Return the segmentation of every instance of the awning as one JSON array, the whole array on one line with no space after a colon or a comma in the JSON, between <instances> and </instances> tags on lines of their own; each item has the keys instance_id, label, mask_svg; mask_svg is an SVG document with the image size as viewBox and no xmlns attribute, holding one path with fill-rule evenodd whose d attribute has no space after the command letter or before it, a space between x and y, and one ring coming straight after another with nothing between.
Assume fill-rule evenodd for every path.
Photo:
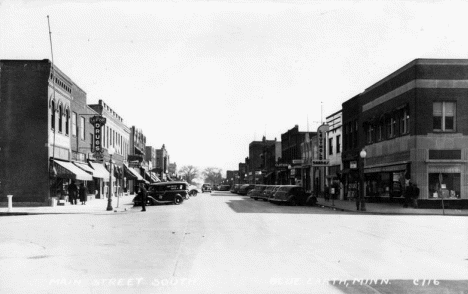
<instances>
[{"instance_id":1,"label":"awning","mask_svg":"<svg viewBox=\"0 0 468 294\"><path fill-rule=\"evenodd\" d=\"M89 162L92 167L94 171L93 173L93 177L103 179L104 182L108 182L109 180L110 175L106 168L101 164L99 163Z\"/></svg>"},{"instance_id":2,"label":"awning","mask_svg":"<svg viewBox=\"0 0 468 294\"><path fill-rule=\"evenodd\" d=\"M73 162L74 166L75 165L86 172L89 173L94 176L94 171L88 164L80 162Z\"/></svg>"},{"instance_id":3,"label":"awning","mask_svg":"<svg viewBox=\"0 0 468 294\"><path fill-rule=\"evenodd\" d=\"M364 169L364 173L373 173L384 172L388 172L405 171L407 166L406 164L398 164L400 165L383 166L379 167L367 168Z\"/></svg>"},{"instance_id":4,"label":"awning","mask_svg":"<svg viewBox=\"0 0 468 294\"><path fill-rule=\"evenodd\" d=\"M145 181L137 171L133 168L129 168L128 166L124 165L124 172L127 178L133 180L141 181Z\"/></svg>"},{"instance_id":5,"label":"awning","mask_svg":"<svg viewBox=\"0 0 468 294\"><path fill-rule=\"evenodd\" d=\"M92 181L92 175L77 167L77 166L70 162L60 161L54 160L54 165L56 169L57 173L57 177L61 178L65 178L77 180Z\"/></svg>"}]
</instances>

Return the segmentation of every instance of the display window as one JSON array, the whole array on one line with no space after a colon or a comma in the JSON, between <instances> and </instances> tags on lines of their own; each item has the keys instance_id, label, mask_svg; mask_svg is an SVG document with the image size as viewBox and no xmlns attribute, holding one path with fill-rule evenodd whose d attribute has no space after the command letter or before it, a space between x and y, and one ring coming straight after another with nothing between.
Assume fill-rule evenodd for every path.
<instances>
[{"instance_id":1,"label":"display window","mask_svg":"<svg viewBox=\"0 0 468 294\"><path fill-rule=\"evenodd\" d=\"M429 199L440 198L450 198L455 199L460 198L461 177L460 173L429 173Z\"/></svg>"}]
</instances>

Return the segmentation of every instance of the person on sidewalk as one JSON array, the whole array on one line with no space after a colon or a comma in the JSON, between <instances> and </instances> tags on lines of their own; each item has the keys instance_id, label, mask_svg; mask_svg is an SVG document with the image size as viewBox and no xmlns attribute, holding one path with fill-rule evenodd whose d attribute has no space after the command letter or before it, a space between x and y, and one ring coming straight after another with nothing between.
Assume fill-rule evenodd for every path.
<instances>
[{"instance_id":1,"label":"person on sidewalk","mask_svg":"<svg viewBox=\"0 0 468 294\"><path fill-rule=\"evenodd\" d=\"M80 200L82 205L86 205L87 197L88 192L86 186L85 187L83 181L80 185L79 190L79 198Z\"/></svg>"},{"instance_id":2,"label":"person on sidewalk","mask_svg":"<svg viewBox=\"0 0 468 294\"><path fill-rule=\"evenodd\" d=\"M68 190L69 200L72 205L76 205L77 204L77 200L78 188L76 185L74 180L73 179L71 183L68 187Z\"/></svg>"},{"instance_id":3,"label":"person on sidewalk","mask_svg":"<svg viewBox=\"0 0 468 294\"><path fill-rule=\"evenodd\" d=\"M413 208L418 208L418 204L417 199L419 198L420 190L419 188L418 188L416 183L414 183L413 186L412 200L412 204Z\"/></svg>"},{"instance_id":4,"label":"person on sidewalk","mask_svg":"<svg viewBox=\"0 0 468 294\"><path fill-rule=\"evenodd\" d=\"M404 195L404 203L403 207L406 208L409 206L412 200L414 192L413 186L412 182L409 182L409 185L406 187Z\"/></svg>"},{"instance_id":5,"label":"person on sidewalk","mask_svg":"<svg viewBox=\"0 0 468 294\"><path fill-rule=\"evenodd\" d=\"M146 211L147 192L143 181L140 181L139 184L139 191L138 195L141 197L142 209L141 211Z\"/></svg>"}]
</instances>

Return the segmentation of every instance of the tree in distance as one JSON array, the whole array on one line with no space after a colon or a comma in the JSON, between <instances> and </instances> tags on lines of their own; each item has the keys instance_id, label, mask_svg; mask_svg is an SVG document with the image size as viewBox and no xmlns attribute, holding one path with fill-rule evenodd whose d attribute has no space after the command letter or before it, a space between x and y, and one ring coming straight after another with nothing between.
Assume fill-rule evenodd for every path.
<instances>
[{"instance_id":1,"label":"tree in distance","mask_svg":"<svg viewBox=\"0 0 468 294\"><path fill-rule=\"evenodd\" d=\"M195 167L191 165L186 165L188 166L182 166L179 170L179 174L187 183L192 184L193 184L193 179L199 177L200 173L197 167Z\"/></svg>"},{"instance_id":2,"label":"tree in distance","mask_svg":"<svg viewBox=\"0 0 468 294\"><path fill-rule=\"evenodd\" d=\"M221 183L223 179L222 176L222 170L218 168L211 167L207 167L202 173L206 184L207 183L211 183L212 185L216 185Z\"/></svg>"}]
</instances>

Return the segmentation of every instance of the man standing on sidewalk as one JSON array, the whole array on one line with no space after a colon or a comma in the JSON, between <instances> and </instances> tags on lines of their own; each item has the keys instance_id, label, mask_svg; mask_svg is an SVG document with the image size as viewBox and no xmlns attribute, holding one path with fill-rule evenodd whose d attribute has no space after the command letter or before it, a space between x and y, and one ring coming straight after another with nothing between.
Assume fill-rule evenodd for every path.
<instances>
[{"instance_id":1,"label":"man standing on sidewalk","mask_svg":"<svg viewBox=\"0 0 468 294\"><path fill-rule=\"evenodd\" d=\"M408 187L406 187L404 196L405 200L403 207L406 208L410 205L414 194L414 190L412 182L409 182L409 183Z\"/></svg>"},{"instance_id":2,"label":"man standing on sidewalk","mask_svg":"<svg viewBox=\"0 0 468 294\"><path fill-rule=\"evenodd\" d=\"M146 211L147 192L146 188L144 187L144 183L145 182L141 181L139 183L139 193L138 193L140 197L142 205L142 210L140 211Z\"/></svg>"},{"instance_id":3,"label":"man standing on sidewalk","mask_svg":"<svg viewBox=\"0 0 468 294\"><path fill-rule=\"evenodd\" d=\"M414 185L413 183L412 203L413 202L412 204L413 208L418 208L418 204L417 199L419 198L420 190L417 186L416 182Z\"/></svg>"}]
</instances>

